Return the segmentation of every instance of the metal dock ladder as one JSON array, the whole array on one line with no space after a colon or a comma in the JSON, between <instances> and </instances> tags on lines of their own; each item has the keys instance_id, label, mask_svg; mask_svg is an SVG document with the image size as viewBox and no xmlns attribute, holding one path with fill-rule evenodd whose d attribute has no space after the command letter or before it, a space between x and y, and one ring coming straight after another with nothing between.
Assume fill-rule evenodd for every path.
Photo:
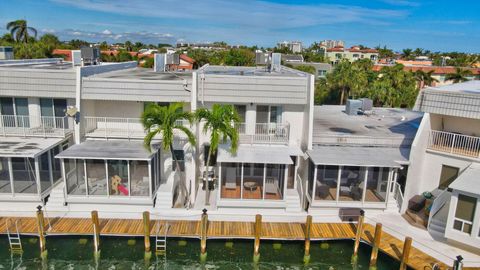
<instances>
[{"instance_id":1,"label":"metal dock ladder","mask_svg":"<svg viewBox=\"0 0 480 270\"><path fill-rule=\"evenodd\" d=\"M13 232L11 231L9 219L6 219L5 224L6 222L6 227L11 253L17 253L21 254L23 251L19 232L18 227L18 220L15 220L15 231Z\"/></svg>"},{"instance_id":2,"label":"metal dock ladder","mask_svg":"<svg viewBox=\"0 0 480 270\"><path fill-rule=\"evenodd\" d=\"M160 221L156 221L156 226L155 247L155 251L156 255L162 254L166 255L167 243L167 236L170 225L166 222L164 226L164 230L163 234L160 234L160 229L162 226L160 225Z\"/></svg>"}]
</instances>

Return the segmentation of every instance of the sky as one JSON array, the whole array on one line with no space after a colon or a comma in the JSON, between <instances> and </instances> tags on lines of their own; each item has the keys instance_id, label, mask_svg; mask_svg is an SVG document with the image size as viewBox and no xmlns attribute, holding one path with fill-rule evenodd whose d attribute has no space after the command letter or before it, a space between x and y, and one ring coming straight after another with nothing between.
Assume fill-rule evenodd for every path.
<instances>
[{"instance_id":1,"label":"sky","mask_svg":"<svg viewBox=\"0 0 480 270\"><path fill-rule=\"evenodd\" d=\"M468 0L449 1L445 0L309 0L190 0L119 0L115 1L103 0L3 0L0 9L0 34L8 32L4 26L7 22L18 19L26 19L29 25L39 30L39 34L54 33L62 40L81 39L93 42L105 40L109 42L139 41L151 44L165 43L174 44L179 41L194 42L205 42L224 41L233 45L256 45L260 47L273 47L277 43L284 40L300 40L306 45L326 39L337 39L344 40L348 46L361 44L372 47L380 45L399 51L404 48L422 48L434 51L455 51L480 53L480 1Z\"/></svg>"}]
</instances>

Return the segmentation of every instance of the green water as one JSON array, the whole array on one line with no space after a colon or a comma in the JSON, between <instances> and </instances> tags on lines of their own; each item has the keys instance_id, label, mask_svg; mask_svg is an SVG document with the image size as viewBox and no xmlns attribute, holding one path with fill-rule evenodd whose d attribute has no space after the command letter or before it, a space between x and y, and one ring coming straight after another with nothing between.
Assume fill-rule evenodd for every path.
<instances>
[{"instance_id":1,"label":"green water","mask_svg":"<svg viewBox=\"0 0 480 270\"><path fill-rule=\"evenodd\" d=\"M143 238L107 237L102 237L100 258L96 261L93 255L93 244L92 237L72 237L47 237L48 256L46 260L40 259L38 243L37 238L22 237L24 252L22 256L18 255L11 256L8 246L8 241L5 237L0 238L0 269L113 269L226 269L230 270L241 269L273 269L277 270L290 269L324 269L328 270L351 269L368 269L368 264L371 248L367 245L361 245L358 264L352 267L351 260L353 241L312 242L311 249L311 259L308 265L303 264L303 242L297 241L272 241L262 240L260 249L261 255L259 264L252 263L253 241L247 240L207 240L207 259L205 263L201 263L199 257L200 244L198 240L172 238L168 239L166 256L158 256L153 255L149 261L144 260ZM379 254L378 270L398 269L399 263L391 258L384 254Z\"/></svg>"}]
</instances>

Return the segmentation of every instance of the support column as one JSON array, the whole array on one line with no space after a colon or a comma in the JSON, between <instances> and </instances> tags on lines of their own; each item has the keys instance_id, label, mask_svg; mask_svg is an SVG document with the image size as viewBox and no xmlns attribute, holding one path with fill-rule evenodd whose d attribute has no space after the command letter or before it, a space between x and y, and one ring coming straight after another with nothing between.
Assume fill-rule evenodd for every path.
<instances>
[{"instance_id":1,"label":"support column","mask_svg":"<svg viewBox=\"0 0 480 270\"><path fill-rule=\"evenodd\" d=\"M310 259L310 242L311 234L312 220L312 216L310 215L308 215L306 220L305 229L305 244L304 259L304 263L307 264L309 263Z\"/></svg>"},{"instance_id":2,"label":"support column","mask_svg":"<svg viewBox=\"0 0 480 270\"><path fill-rule=\"evenodd\" d=\"M254 259L253 257L254 262L258 262L260 257L260 251L259 253L260 244L260 240L262 228L262 216L259 214L258 213L255 217L255 229L254 234L255 232L254 249Z\"/></svg>"},{"instance_id":3,"label":"support column","mask_svg":"<svg viewBox=\"0 0 480 270\"><path fill-rule=\"evenodd\" d=\"M145 257L146 259L151 257L151 252L150 233L150 214L148 211L144 211L143 214L144 235L145 255Z\"/></svg>"},{"instance_id":4,"label":"support column","mask_svg":"<svg viewBox=\"0 0 480 270\"><path fill-rule=\"evenodd\" d=\"M399 269L402 270L406 270L407 268L408 261L412 243L412 238L410 237L406 237L404 242L403 251L401 259L401 264Z\"/></svg>"},{"instance_id":5,"label":"support column","mask_svg":"<svg viewBox=\"0 0 480 270\"><path fill-rule=\"evenodd\" d=\"M361 238L363 233L364 215L364 210L361 210L357 225L356 231L356 235L354 245L354 251L352 257L352 264L356 264L358 260L358 252Z\"/></svg>"},{"instance_id":6,"label":"support column","mask_svg":"<svg viewBox=\"0 0 480 270\"><path fill-rule=\"evenodd\" d=\"M44 218L44 214L42 210L42 209L41 205L37 206L37 210L36 214L38 231L39 238L40 252L42 258L46 258L47 254L46 246Z\"/></svg>"},{"instance_id":7,"label":"support column","mask_svg":"<svg viewBox=\"0 0 480 270\"><path fill-rule=\"evenodd\" d=\"M207 256L207 252L206 247L207 249L207 242L206 244L207 239L208 223L208 218L207 209L203 209L202 211L203 211L201 218L201 236L200 234L201 242L200 241L201 249L201 256L200 254L201 261L205 261Z\"/></svg>"},{"instance_id":8,"label":"support column","mask_svg":"<svg viewBox=\"0 0 480 270\"><path fill-rule=\"evenodd\" d=\"M378 253L381 237L382 231L382 225L381 223L377 223L375 229L375 233L374 237L372 250L369 267L369 270L374 270L378 269L376 267L377 263Z\"/></svg>"},{"instance_id":9,"label":"support column","mask_svg":"<svg viewBox=\"0 0 480 270\"><path fill-rule=\"evenodd\" d=\"M98 256L100 252L100 248L99 250L100 244L100 228L99 223L98 212L97 211L93 211L91 212L91 216L93 227L94 232L93 230L94 236L93 234L94 240L94 252L95 256Z\"/></svg>"}]
</instances>

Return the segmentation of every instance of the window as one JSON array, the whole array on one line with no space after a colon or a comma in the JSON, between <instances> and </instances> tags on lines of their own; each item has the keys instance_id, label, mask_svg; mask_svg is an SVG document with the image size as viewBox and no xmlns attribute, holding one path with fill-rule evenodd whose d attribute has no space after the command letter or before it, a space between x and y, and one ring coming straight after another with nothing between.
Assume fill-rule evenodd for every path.
<instances>
[{"instance_id":1,"label":"window","mask_svg":"<svg viewBox=\"0 0 480 270\"><path fill-rule=\"evenodd\" d=\"M4 157L0 157L0 193L10 193L12 192L11 188L10 179L10 174L8 162L8 158Z\"/></svg>"},{"instance_id":2,"label":"window","mask_svg":"<svg viewBox=\"0 0 480 270\"><path fill-rule=\"evenodd\" d=\"M64 159L65 170L66 176L66 183L67 193L73 195L86 195L85 178L85 173L84 160Z\"/></svg>"},{"instance_id":3,"label":"window","mask_svg":"<svg viewBox=\"0 0 480 270\"><path fill-rule=\"evenodd\" d=\"M376 167L374 168L368 168L367 185L366 184L365 202L385 202L386 198L389 172L389 168L382 168Z\"/></svg>"},{"instance_id":4,"label":"window","mask_svg":"<svg viewBox=\"0 0 480 270\"><path fill-rule=\"evenodd\" d=\"M459 168L454 167L445 165L442 165L441 175L440 178L439 189L446 189L457 177L459 172Z\"/></svg>"},{"instance_id":5,"label":"window","mask_svg":"<svg viewBox=\"0 0 480 270\"><path fill-rule=\"evenodd\" d=\"M317 72L317 76L320 77L325 77L327 72L326 70L318 70Z\"/></svg>"},{"instance_id":6,"label":"window","mask_svg":"<svg viewBox=\"0 0 480 270\"><path fill-rule=\"evenodd\" d=\"M456 230L469 234L471 233L476 208L477 200L476 198L460 194L459 194L456 208L454 221L453 228Z\"/></svg>"},{"instance_id":7,"label":"window","mask_svg":"<svg viewBox=\"0 0 480 270\"><path fill-rule=\"evenodd\" d=\"M232 199L241 199L241 163L221 163L221 198Z\"/></svg>"},{"instance_id":8,"label":"window","mask_svg":"<svg viewBox=\"0 0 480 270\"><path fill-rule=\"evenodd\" d=\"M353 54L353 58L359 58L359 54Z\"/></svg>"},{"instance_id":9,"label":"window","mask_svg":"<svg viewBox=\"0 0 480 270\"><path fill-rule=\"evenodd\" d=\"M338 166L320 165L317 168L317 177L315 182L314 180L315 188L315 199L320 200L335 201L337 197L337 189L339 168Z\"/></svg>"},{"instance_id":10,"label":"window","mask_svg":"<svg viewBox=\"0 0 480 270\"><path fill-rule=\"evenodd\" d=\"M366 169L362 167L350 166L346 166L342 168L342 171L339 186L339 201L362 201L363 196L363 192L365 185L365 175Z\"/></svg>"},{"instance_id":11,"label":"window","mask_svg":"<svg viewBox=\"0 0 480 270\"><path fill-rule=\"evenodd\" d=\"M336 54L335 55L336 60L337 59L341 59L342 58L342 54L338 53Z\"/></svg>"},{"instance_id":12,"label":"window","mask_svg":"<svg viewBox=\"0 0 480 270\"><path fill-rule=\"evenodd\" d=\"M129 190L128 181L129 177L128 172L128 162L123 160L107 160L108 171L108 175L110 192L108 193L112 196L129 196Z\"/></svg>"},{"instance_id":13,"label":"window","mask_svg":"<svg viewBox=\"0 0 480 270\"><path fill-rule=\"evenodd\" d=\"M279 200L283 199L283 195L285 174L285 164L267 164L266 168L265 187L265 199L275 200Z\"/></svg>"},{"instance_id":14,"label":"window","mask_svg":"<svg viewBox=\"0 0 480 270\"><path fill-rule=\"evenodd\" d=\"M269 123L281 123L282 121L282 107L278 106L258 105L257 106L256 124Z\"/></svg>"},{"instance_id":15,"label":"window","mask_svg":"<svg viewBox=\"0 0 480 270\"><path fill-rule=\"evenodd\" d=\"M37 185L35 173L35 163L33 158L12 158L11 157L14 188L14 193L38 193L37 189Z\"/></svg>"},{"instance_id":16,"label":"window","mask_svg":"<svg viewBox=\"0 0 480 270\"><path fill-rule=\"evenodd\" d=\"M172 170L175 171L176 169L177 164L176 159L177 160L180 167L179 170L182 172L186 171L185 170L185 169L184 150L173 150L173 152L175 156L176 160L174 159L172 157Z\"/></svg>"},{"instance_id":17,"label":"window","mask_svg":"<svg viewBox=\"0 0 480 270\"><path fill-rule=\"evenodd\" d=\"M149 179L148 161L130 161L131 186L131 196L149 196Z\"/></svg>"},{"instance_id":18,"label":"window","mask_svg":"<svg viewBox=\"0 0 480 270\"><path fill-rule=\"evenodd\" d=\"M243 123L245 122L246 112L246 105L234 105L234 107L238 114L240 118L240 122Z\"/></svg>"},{"instance_id":19,"label":"window","mask_svg":"<svg viewBox=\"0 0 480 270\"><path fill-rule=\"evenodd\" d=\"M3 122L4 126L9 127L29 127L29 121L28 98L16 98L4 97L0 99L0 114L4 116Z\"/></svg>"},{"instance_id":20,"label":"window","mask_svg":"<svg viewBox=\"0 0 480 270\"><path fill-rule=\"evenodd\" d=\"M107 195L107 185L105 161L103 160L86 160L87 181L88 187L88 195Z\"/></svg>"}]
</instances>

